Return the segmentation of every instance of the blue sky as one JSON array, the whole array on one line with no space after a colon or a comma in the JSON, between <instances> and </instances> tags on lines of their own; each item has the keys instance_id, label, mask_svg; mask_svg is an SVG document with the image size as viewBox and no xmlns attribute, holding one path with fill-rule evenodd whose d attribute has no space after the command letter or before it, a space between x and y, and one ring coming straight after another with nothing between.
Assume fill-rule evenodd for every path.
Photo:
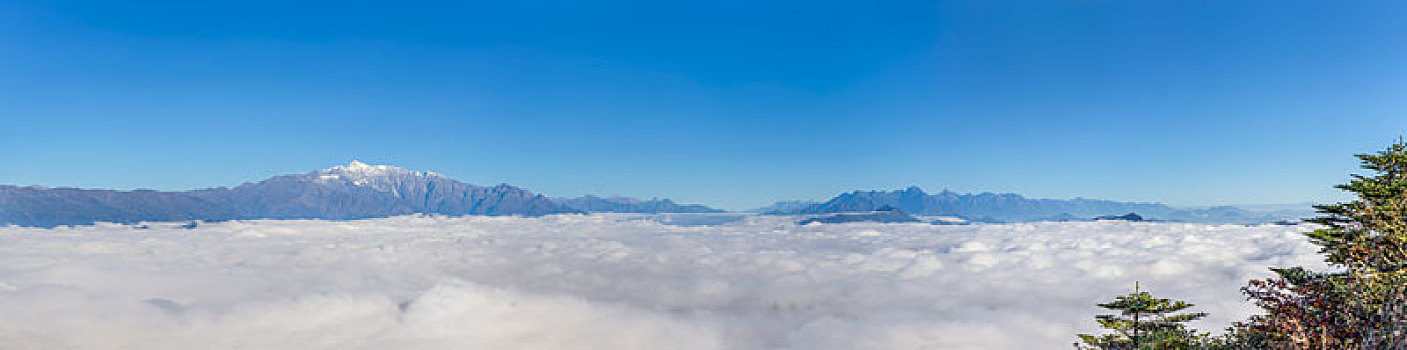
<instances>
[{"instance_id":1,"label":"blue sky","mask_svg":"<svg viewBox=\"0 0 1407 350\"><path fill-rule=\"evenodd\" d=\"M690 3L549 1L440 3L436 2L189 2L35 1L0 2L0 183L112 188L185 189L228 185L360 160L434 171L476 184L511 183L553 196L600 195L659 196L741 210L784 199L825 199L841 191L921 186L931 190L1014 192L1048 198L1088 197L1191 205L1341 200L1331 185L1343 182L1356 165L1350 154L1380 150L1407 129L1407 6L1400 2L1194 1L1090 0L1046 1L804 2L711 1Z\"/></svg>"}]
</instances>

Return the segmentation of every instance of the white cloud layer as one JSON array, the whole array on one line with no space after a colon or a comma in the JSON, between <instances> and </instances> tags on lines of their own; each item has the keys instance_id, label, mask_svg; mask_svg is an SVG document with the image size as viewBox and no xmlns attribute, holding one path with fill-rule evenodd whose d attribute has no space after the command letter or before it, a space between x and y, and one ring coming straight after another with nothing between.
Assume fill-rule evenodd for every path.
<instances>
[{"instance_id":1,"label":"white cloud layer","mask_svg":"<svg viewBox=\"0 0 1407 350\"><path fill-rule=\"evenodd\" d=\"M1094 331L1095 303L1129 291L1136 279L1157 295L1188 300L1212 315L1199 326L1216 329L1255 311L1237 291L1248 279L1268 276L1268 266L1322 266L1315 248L1300 236L1307 226L1225 226L1167 223L1087 222L957 226L910 224L863 224L796 226L783 218L753 217L741 223L710 227L674 227L612 215L531 218L475 218L403 217L356 221L258 221L205 224L192 231L161 224L145 231L114 225L54 229L0 228L0 348L26 349L806 349L1069 349L1075 333Z\"/></svg>"}]
</instances>

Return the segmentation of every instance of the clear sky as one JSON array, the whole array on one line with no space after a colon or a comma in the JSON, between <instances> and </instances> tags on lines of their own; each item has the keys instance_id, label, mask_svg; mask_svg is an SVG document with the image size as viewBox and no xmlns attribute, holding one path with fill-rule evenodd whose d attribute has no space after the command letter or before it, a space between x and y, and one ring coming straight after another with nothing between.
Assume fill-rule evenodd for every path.
<instances>
[{"instance_id":1,"label":"clear sky","mask_svg":"<svg viewBox=\"0 0 1407 350\"><path fill-rule=\"evenodd\" d=\"M10 0L0 6L0 184L172 190L231 185L359 160L438 172L474 184L510 183L553 196L592 194L663 197L742 210L785 199L825 199L841 191L919 186L932 190L1013 192L1044 198L1088 197L1190 205L1321 201L1342 199L1330 186L1345 181L1356 164L1350 154L1380 150L1407 129L1407 2L1155 0L846 2L796 1L603 2L599 1L384 2L196 1L155 2Z\"/></svg>"}]
</instances>

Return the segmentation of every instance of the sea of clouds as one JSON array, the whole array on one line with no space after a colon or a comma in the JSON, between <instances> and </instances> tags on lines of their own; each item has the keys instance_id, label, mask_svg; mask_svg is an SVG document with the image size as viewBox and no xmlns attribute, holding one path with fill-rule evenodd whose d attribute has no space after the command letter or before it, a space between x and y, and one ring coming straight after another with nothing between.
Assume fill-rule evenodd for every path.
<instances>
[{"instance_id":1,"label":"sea of clouds","mask_svg":"<svg viewBox=\"0 0 1407 350\"><path fill-rule=\"evenodd\" d=\"M1237 291L1248 279L1268 276L1267 266L1323 266L1315 249L1301 235L1309 226L1253 226L1117 222L1026 223L993 225L861 224L796 226L792 218L759 216L720 226L675 227L624 215L567 215L540 218L412 216L353 221L247 221L203 224L195 229L181 229L178 224L153 224L150 229L111 225L48 229L0 227L0 347L10 349L976 349L1069 349L1076 333L1095 331L1095 303L1132 290L1135 280L1159 296L1189 300L1211 315L1198 326L1217 330L1256 311Z\"/></svg>"}]
</instances>

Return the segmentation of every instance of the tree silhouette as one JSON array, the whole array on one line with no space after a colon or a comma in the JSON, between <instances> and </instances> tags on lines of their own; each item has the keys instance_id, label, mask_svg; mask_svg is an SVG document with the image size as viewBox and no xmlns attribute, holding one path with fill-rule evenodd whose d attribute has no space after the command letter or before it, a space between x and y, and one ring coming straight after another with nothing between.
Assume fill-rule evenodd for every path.
<instances>
[{"instance_id":1,"label":"tree silhouette","mask_svg":"<svg viewBox=\"0 0 1407 350\"><path fill-rule=\"evenodd\" d=\"M1267 313L1254 317L1248 323L1237 325L1248 334L1260 333L1267 339L1263 345L1267 347L1305 349L1400 349L1407 348L1407 199L1407 143L1400 139L1387 149L1378 153L1357 155L1363 169L1373 171L1372 175L1353 175L1351 182L1335 187L1355 194L1357 198L1349 202L1315 207L1322 216L1308 220L1325 227L1306 234L1321 250L1329 264L1335 268L1329 272L1313 272L1299 267L1272 269L1279 276L1269 279L1252 281L1242 290Z\"/></svg>"},{"instance_id":2,"label":"tree silhouette","mask_svg":"<svg viewBox=\"0 0 1407 350\"><path fill-rule=\"evenodd\" d=\"M1205 317L1206 313L1180 313L1194 305L1181 301L1153 297L1150 293L1141 290L1137 282L1133 293L1116 297L1114 301L1097 305L1106 309L1118 311L1117 314L1096 315L1096 320L1102 328L1113 330L1112 334L1097 335L1083 334L1078 335L1085 345L1076 344L1076 348L1085 349L1118 350L1131 349L1184 349L1190 347L1205 336L1197 333L1185 327L1185 323Z\"/></svg>"}]
</instances>

